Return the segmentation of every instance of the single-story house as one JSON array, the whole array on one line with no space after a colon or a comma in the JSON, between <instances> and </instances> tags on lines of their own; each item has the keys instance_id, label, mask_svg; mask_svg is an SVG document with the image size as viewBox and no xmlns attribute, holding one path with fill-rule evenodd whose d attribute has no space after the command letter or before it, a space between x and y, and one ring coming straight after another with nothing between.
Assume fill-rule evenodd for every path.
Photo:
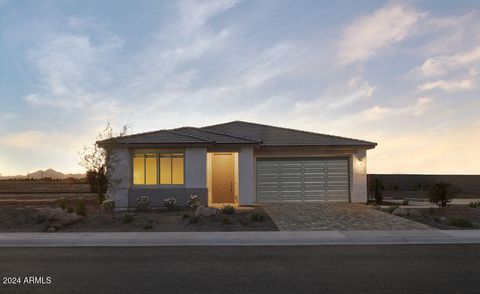
<instances>
[{"instance_id":1,"label":"single-story house","mask_svg":"<svg viewBox=\"0 0 480 294\"><path fill-rule=\"evenodd\" d=\"M190 195L197 195L205 205L219 204L250 205L269 202L308 202L312 201L333 202L367 202L366 169L366 151L375 147L377 143L354 139L241 121L235 121L200 128L194 127L186 127L135 134L97 142L102 147L108 146L109 154L110 177L114 183L107 193L115 202L117 210L136 206L136 199L141 196L149 196L152 206L162 206L164 198L175 197L178 205L185 205Z\"/></svg>"}]
</instances>

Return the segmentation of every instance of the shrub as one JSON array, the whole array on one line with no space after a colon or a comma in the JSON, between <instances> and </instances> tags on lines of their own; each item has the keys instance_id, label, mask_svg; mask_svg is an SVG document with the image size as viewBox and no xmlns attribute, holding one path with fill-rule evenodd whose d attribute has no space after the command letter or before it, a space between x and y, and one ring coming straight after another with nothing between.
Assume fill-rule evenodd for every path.
<instances>
[{"instance_id":1,"label":"shrub","mask_svg":"<svg viewBox=\"0 0 480 294\"><path fill-rule=\"evenodd\" d=\"M182 219L190 218L192 216L190 214L186 213L182 215Z\"/></svg>"},{"instance_id":2,"label":"shrub","mask_svg":"<svg viewBox=\"0 0 480 294\"><path fill-rule=\"evenodd\" d=\"M460 218L454 218L456 219L451 219L449 222L449 224L454 226L468 228L476 228L476 225L469 220L468 219Z\"/></svg>"},{"instance_id":3,"label":"shrub","mask_svg":"<svg viewBox=\"0 0 480 294\"><path fill-rule=\"evenodd\" d=\"M105 211L110 212L114 210L115 206L115 201L114 203L113 199L107 199L102 202L102 207Z\"/></svg>"},{"instance_id":4,"label":"shrub","mask_svg":"<svg viewBox=\"0 0 480 294\"><path fill-rule=\"evenodd\" d=\"M43 223L47 221L47 217L45 215L41 214L40 214L38 215L37 215L35 220L37 224Z\"/></svg>"},{"instance_id":5,"label":"shrub","mask_svg":"<svg viewBox=\"0 0 480 294\"><path fill-rule=\"evenodd\" d=\"M447 205L455 196L458 192L458 189L450 184L445 182L440 182L433 185L429 192L429 198L430 202L436 205L442 210L442 215L443 213L443 208L447 206Z\"/></svg>"},{"instance_id":6,"label":"shrub","mask_svg":"<svg viewBox=\"0 0 480 294\"><path fill-rule=\"evenodd\" d=\"M147 209L150 203L150 198L147 196L141 196L136 199L137 205L138 210L141 211L145 212Z\"/></svg>"},{"instance_id":7,"label":"shrub","mask_svg":"<svg viewBox=\"0 0 480 294\"><path fill-rule=\"evenodd\" d=\"M408 206L409 202L409 200L407 199L403 199L402 203L404 206Z\"/></svg>"},{"instance_id":8,"label":"shrub","mask_svg":"<svg viewBox=\"0 0 480 294\"><path fill-rule=\"evenodd\" d=\"M396 205L394 206L390 206L385 210L389 213L393 213L393 211L394 211L400 206Z\"/></svg>"},{"instance_id":9,"label":"shrub","mask_svg":"<svg viewBox=\"0 0 480 294\"><path fill-rule=\"evenodd\" d=\"M469 203L469 207L474 208L480 208L480 201L474 201L476 202L471 202Z\"/></svg>"},{"instance_id":10,"label":"shrub","mask_svg":"<svg viewBox=\"0 0 480 294\"><path fill-rule=\"evenodd\" d=\"M122 220L123 223L126 224L131 223L133 220L133 215L129 214L124 214Z\"/></svg>"},{"instance_id":11,"label":"shrub","mask_svg":"<svg viewBox=\"0 0 480 294\"><path fill-rule=\"evenodd\" d=\"M255 211L250 214L250 220L252 221L263 222L265 219L266 218L264 214L260 212L256 211Z\"/></svg>"},{"instance_id":12,"label":"shrub","mask_svg":"<svg viewBox=\"0 0 480 294\"><path fill-rule=\"evenodd\" d=\"M380 178L378 177L376 177L373 182L372 186L370 188L370 193L373 194L373 195L375 199L375 203L379 205L380 204L383 202L383 193L384 187Z\"/></svg>"},{"instance_id":13,"label":"shrub","mask_svg":"<svg viewBox=\"0 0 480 294\"><path fill-rule=\"evenodd\" d=\"M81 198L79 199L77 199L75 203L75 213L79 215L84 216L86 215L86 209L85 200Z\"/></svg>"},{"instance_id":14,"label":"shrub","mask_svg":"<svg viewBox=\"0 0 480 294\"><path fill-rule=\"evenodd\" d=\"M165 198L164 201L164 206L170 211L174 211L176 208L176 199L173 197L169 197L171 198Z\"/></svg>"},{"instance_id":15,"label":"shrub","mask_svg":"<svg viewBox=\"0 0 480 294\"><path fill-rule=\"evenodd\" d=\"M234 207L230 205L224 205L222 209L222 212L228 215L233 215L235 212L235 207Z\"/></svg>"},{"instance_id":16,"label":"shrub","mask_svg":"<svg viewBox=\"0 0 480 294\"><path fill-rule=\"evenodd\" d=\"M65 198L63 197L62 197L58 199L58 203L60 208L64 210L67 208L67 202Z\"/></svg>"},{"instance_id":17,"label":"shrub","mask_svg":"<svg viewBox=\"0 0 480 294\"><path fill-rule=\"evenodd\" d=\"M154 226L150 223L145 224L142 228L144 230L152 229L153 227Z\"/></svg>"},{"instance_id":18,"label":"shrub","mask_svg":"<svg viewBox=\"0 0 480 294\"><path fill-rule=\"evenodd\" d=\"M200 200L197 195L191 195L190 198L187 203L189 206L190 207L194 210L200 206Z\"/></svg>"},{"instance_id":19,"label":"shrub","mask_svg":"<svg viewBox=\"0 0 480 294\"><path fill-rule=\"evenodd\" d=\"M67 212L69 213L73 213L74 212L74 208L70 206L67 207Z\"/></svg>"}]
</instances>

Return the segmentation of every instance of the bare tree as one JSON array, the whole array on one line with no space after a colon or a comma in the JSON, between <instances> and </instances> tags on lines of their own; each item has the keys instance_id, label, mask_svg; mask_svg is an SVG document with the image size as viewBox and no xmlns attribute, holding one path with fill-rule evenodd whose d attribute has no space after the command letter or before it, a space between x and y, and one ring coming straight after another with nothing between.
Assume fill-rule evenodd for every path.
<instances>
[{"instance_id":1,"label":"bare tree","mask_svg":"<svg viewBox=\"0 0 480 294\"><path fill-rule=\"evenodd\" d=\"M79 152L80 160L79 164L86 169L86 177L92 192L96 193L98 197L98 204L100 205L105 199L108 189L113 189L118 182L108 175L113 173L114 169L114 160L111 159L114 144L112 139L124 136L128 134L129 128L128 124L123 126L120 131L116 132L114 130L110 123L107 123L107 126L97 135L95 143L91 146L84 146L83 150ZM101 146L96 142L103 141Z\"/></svg>"}]
</instances>

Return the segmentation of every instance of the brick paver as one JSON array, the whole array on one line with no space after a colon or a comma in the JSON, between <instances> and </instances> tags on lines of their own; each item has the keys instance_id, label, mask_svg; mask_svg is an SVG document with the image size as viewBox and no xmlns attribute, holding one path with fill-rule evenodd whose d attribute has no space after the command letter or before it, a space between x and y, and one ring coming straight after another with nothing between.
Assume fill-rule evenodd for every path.
<instances>
[{"instance_id":1,"label":"brick paver","mask_svg":"<svg viewBox=\"0 0 480 294\"><path fill-rule=\"evenodd\" d=\"M422 224L400 217L376 210L375 208L359 204L345 203L312 203L274 203L264 204L263 207L270 216L281 231L310 231L331 230L348 231L371 230L433 230L430 226Z\"/></svg>"}]
</instances>

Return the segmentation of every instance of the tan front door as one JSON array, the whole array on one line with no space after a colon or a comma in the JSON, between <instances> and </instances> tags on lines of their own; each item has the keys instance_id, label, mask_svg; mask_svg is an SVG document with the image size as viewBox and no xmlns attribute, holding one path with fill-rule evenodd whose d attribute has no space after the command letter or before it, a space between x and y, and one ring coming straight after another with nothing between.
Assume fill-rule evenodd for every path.
<instances>
[{"instance_id":1,"label":"tan front door","mask_svg":"<svg viewBox=\"0 0 480 294\"><path fill-rule=\"evenodd\" d=\"M214 153L212 159L212 203L235 203L234 192L234 159L233 154L229 153Z\"/></svg>"}]
</instances>

